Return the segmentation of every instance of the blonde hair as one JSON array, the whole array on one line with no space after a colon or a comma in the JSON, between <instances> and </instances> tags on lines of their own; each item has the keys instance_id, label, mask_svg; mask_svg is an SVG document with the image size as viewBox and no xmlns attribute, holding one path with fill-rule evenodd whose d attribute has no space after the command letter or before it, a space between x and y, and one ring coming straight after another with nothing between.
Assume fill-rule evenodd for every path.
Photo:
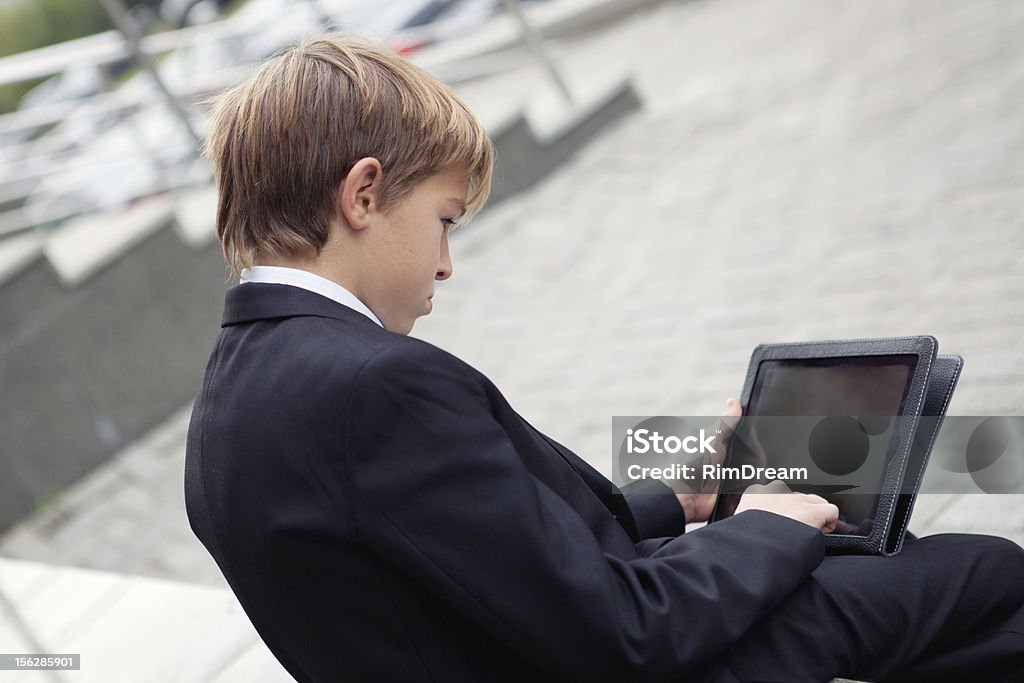
<instances>
[{"instance_id":1,"label":"blonde hair","mask_svg":"<svg viewBox=\"0 0 1024 683\"><path fill-rule=\"evenodd\" d=\"M419 182L436 173L454 169L467 171L470 181L465 221L482 208L490 192L494 148L478 118L447 85L385 48L349 36L335 35L310 39L269 59L248 79L215 98L204 154L212 162L218 187L217 232L228 264L236 274L264 256L316 256L328 239L328 223L335 213L335 192L353 165L364 157L378 158L384 171L379 201L384 210L406 195Z\"/></svg>"}]
</instances>

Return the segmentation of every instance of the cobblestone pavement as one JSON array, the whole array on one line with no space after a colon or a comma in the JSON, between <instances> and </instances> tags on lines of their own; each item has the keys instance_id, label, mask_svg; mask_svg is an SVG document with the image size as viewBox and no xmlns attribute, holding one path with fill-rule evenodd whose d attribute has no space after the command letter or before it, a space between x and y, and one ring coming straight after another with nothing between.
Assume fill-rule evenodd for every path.
<instances>
[{"instance_id":1,"label":"cobblestone pavement","mask_svg":"<svg viewBox=\"0 0 1024 683\"><path fill-rule=\"evenodd\" d=\"M414 333L456 353L488 374L527 418L607 472L610 468L610 417L617 414L717 414L727 396L738 395L750 350L760 342L912 334L935 334L943 351L961 353L967 361L951 414L1024 414L1024 225L1024 2L987 0L939 4L926 0L710 0L668 3L595 36L551 47L578 88L623 68L633 72L646 109L604 134L533 190L488 210L454 239L455 277L439 286L433 314L420 322ZM223 580L188 528L182 504L182 461L188 406L2 540L3 555L221 585ZM995 532L1024 542L1024 500L1005 496L930 496L921 501L911 528L919 533L952 530ZM535 75L523 72L505 78L506 93L535 88ZM467 85L469 99L488 96L484 85Z\"/></svg>"}]
</instances>

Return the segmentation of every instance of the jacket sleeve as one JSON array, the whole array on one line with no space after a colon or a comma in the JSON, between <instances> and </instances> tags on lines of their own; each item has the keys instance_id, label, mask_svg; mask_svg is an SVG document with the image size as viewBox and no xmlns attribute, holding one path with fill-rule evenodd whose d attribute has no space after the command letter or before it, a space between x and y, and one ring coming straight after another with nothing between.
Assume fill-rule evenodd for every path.
<instances>
[{"instance_id":1,"label":"jacket sleeve","mask_svg":"<svg viewBox=\"0 0 1024 683\"><path fill-rule=\"evenodd\" d=\"M665 483L656 479L640 479L619 488L629 506L640 535L641 539L678 536L685 532L686 521L683 509L673 490Z\"/></svg>"},{"instance_id":2,"label":"jacket sleeve","mask_svg":"<svg viewBox=\"0 0 1024 683\"><path fill-rule=\"evenodd\" d=\"M675 677L721 653L810 574L823 559L824 541L818 530L771 513L753 510L672 540L648 557L624 559L605 554L583 519L559 496L531 475L493 414L482 386L467 365L426 344L408 344L380 353L360 371L348 411L344 474L353 501L352 510L359 540L480 628L552 674L573 680L644 681Z\"/></svg>"}]
</instances>

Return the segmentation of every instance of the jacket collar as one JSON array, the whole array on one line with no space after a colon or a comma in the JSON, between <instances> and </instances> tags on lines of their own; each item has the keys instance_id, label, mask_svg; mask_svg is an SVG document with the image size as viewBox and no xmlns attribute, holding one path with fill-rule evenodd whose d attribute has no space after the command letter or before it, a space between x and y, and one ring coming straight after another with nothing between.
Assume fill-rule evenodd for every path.
<instances>
[{"instance_id":1,"label":"jacket collar","mask_svg":"<svg viewBox=\"0 0 1024 683\"><path fill-rule=\"evenodd\" d=\"M260 320L301 316L310 316L330 318L378 327L370 318L340 303L316 293L292 285L264 283L246 283L231 287L226 291L222 327Z\"/></svg>"}]
</instances>

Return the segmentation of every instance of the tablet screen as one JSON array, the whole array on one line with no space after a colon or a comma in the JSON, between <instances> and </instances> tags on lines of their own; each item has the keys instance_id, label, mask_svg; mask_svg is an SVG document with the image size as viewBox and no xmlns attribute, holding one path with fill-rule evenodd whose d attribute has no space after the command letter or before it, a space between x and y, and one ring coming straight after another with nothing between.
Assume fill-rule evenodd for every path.
<instances>
[{"instance_id":1,"label":"tablet screen","mask_svg":"<svg viewBox=\"0 0 1024 683\"><path fill-rule=\"evenodd\" d=\"M918 357L913 354L803 359L763 360L758 367L745 415L730 443L729 464L735 466L746 464L796 471L800 467L809 473L804 481L786 481L791 490L821 495L839 507L840 521L834 533L864 536L870 533L888 460L897 449L894 441L896 417L902 415ZM755 481L723 482L719 518L732 515L739 501L739 492Z\"/></svg>"}]
</instances>

